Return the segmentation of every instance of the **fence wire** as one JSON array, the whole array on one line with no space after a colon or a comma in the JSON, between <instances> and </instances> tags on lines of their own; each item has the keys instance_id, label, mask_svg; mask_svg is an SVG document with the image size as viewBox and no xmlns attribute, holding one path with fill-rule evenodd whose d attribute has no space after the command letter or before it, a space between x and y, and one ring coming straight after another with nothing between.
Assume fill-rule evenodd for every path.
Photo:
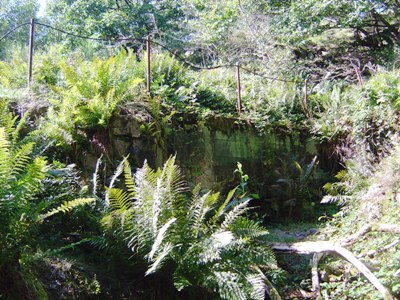
<instances>
[{"instance_id":1,"label":"fence wire","mask_svg":"<svg viewBox=\"0 0 400 300\"><path fill-rule=\"evenodd\" d=\"M121 37L114 39L101 38L97 38L89 36L81 35L66 31L53 26L39 22L34 22L34 24L42 26L64 34L70 36L82 39L90 40L109 43L109 45L116 46L120 45L121 42L131 41L135 41L145 43L146 39L142 38L130 37ZM179 61L185 65L191 68L198 70L213 70L223 68L232 68L238 66L235 64L226 64L207 66L202 66L191 63L171 49L166 46L159 41L152 39L150 42L160 47L169 53L173 56ZM289 83L298 83L301 81L295 80L291 80L274 77L267 76L254 71L240 65L239 68L249 74L266 79L273 81L277 81ZM0 38L0 42L12 33L23 26L30 25L30 23L22 23L9 31L4 35Z\"/></svg>"}]
</instances>

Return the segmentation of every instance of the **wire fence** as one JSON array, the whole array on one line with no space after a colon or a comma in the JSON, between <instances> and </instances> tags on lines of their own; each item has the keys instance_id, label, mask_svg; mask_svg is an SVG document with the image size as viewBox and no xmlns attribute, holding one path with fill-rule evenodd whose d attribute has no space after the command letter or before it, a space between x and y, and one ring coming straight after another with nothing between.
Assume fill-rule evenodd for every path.
<instances>
[{"instance_id":1,"label":"wire fence","mask_svg":"<svg viewBox=\"0 0 400 300\"><path fill-rule=\"evenodd\" d=\"M35 21L36 20L32 18L30 22L23 23L13 28L0 37L0 42L5 39L15 31L24 26L30 26L29 45L28 77L28 87L33 83L32 70L33 54L35 34L35 25L39 25L72 37L101 42L106 42L110 45L117 46L124 42L139 42L146 45L147 55L147 73L146 71L147 92L150 97L151 89L151 45L153 44L158 46L169 53L184 65L196 70L213 70L223 68L229 69L231 68L235 68L237 87L237 110L239 115L242 109L241 98L241 70L251 75L274 81L278 81L287 83L304 84L304 101L303 105L307 105L307 101L308 97L307 92L307 78L304 83L298 80L290 80L276 77L266 76L248 68L242 66L238 63L234 64L225 64L206 66L197 65L192 63L159 41L152 39L148 36L146 39L133 37L121 37L113 39L99 38L72 33L50 25Z\"/></svg>"}]
</instances>

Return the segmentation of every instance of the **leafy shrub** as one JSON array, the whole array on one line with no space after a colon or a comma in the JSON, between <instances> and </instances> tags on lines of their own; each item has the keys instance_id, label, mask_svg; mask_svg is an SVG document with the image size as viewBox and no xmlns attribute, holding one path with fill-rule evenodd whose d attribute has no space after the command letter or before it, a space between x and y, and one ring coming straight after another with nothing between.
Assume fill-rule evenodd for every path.
<instances>
[{"instance_id":1,"label":"leafy shrub","mask_svg":"<svg viewBox=\"0 0 400 300\"><path fill-rule=\"evenodd\" d=\"M224 93L220 91L222 81L216 81L215 72L211 71L197 72L189 70L185 65L174 58L165 54L152 55L152 93L163 98L163 101L183 111L196 111L201 112L205 110L212 110L223 113L230 113L235 111L234 101Z\"/></svg>"},{"instance_id":2,"label":"leafy shrub","mask_svg":"<svg viewBox=\"0 0 400 300\"><path fill-rule=\"evenodd\" d=\"M366 224L387 224L398 225L400 221L398 212L399 206L398 198L400 187L400 145L398 139L395 139L389 155L383 158L381 162L374 169L372 173L367 176L358 165L348 163L347 170L339 173L337 177L341 182L326 185L326 189L331 194L324 199L330 201L338 201L342 206L341 211L330 220L322 233L331 235L340 240L346 239L359 231ZM398 275L400 266L399 241L396 232L376 232L372 230L356 238L348 247L368 266L379 279L393 294L396 299L399 295ZM320 285L331 297L338 298L361 299L380 299L381 297L376 290L355 272L347 271L345 276L339 275L345 271L333 266L332 262L328 262L326 270L335 270L336 276L331 275L328 281ZM347 286L342 285L345 279Z\"/></svg>"},{"instance_id":3,"label":"leafy shrub","mask_svg":"<svg viewBox=\"0 0 400 300\"><path fill-rule=\"evenodd\" d=\"M384 157L391 145L391 138L399 128L398 121L398 116L396 108L398 97L397 93L399 81L395 73L382 72L374 76L367 81L364 88L354 85L345 87L339 84L333 85L324 84L314 87L311 98L317 110L314 114L311 125L311 131L316 139L335 145L334 150L343 164L347 158L355 159L356 163L364 166L364 172L370 172L374 164Z\"/></svg>"},{"instance_id":4,"label":"leafy shrub","mask_svg":"<svg viewBox=\"0 0 400 300\"><path fill-rule=\"evenodd\" d=\"M365 88L365 93L371 105L377 105L384 104L392 106L394 109L399 110L400 108L400 73L398 70L391 72L383 72L379 73L373 77L368 82Z\"/></svg>"},{"instance_id":5,"label":"leafy shrub","mask_svg":"<svg viewBox=\"0 0 400 300\"><path fill-rule=\"evenodd\" d=\"M301 105L303 96L302 92L296 84L283 82L274 82L252 75L247 76L247 80L243 79L243 101L245 109L248 113L248 117L254 122L256 126L261 130L271 125L284 126L282 127L290 128L298 126L303 124L306 118Z\"/></svg>"},{"instance_id":6,"label":"leafy shrub","mask_svg":"<svg viewBox=\"0 0 400 300\"><path fill-rule=\"evenodd\" d=\"M14 46L11 50L12 56L8 60L4 61L0 61L0 86L7 88L25 88L27 85L27 78L28 70L25 49L21 47L21 48Z\"/></svg>"}]
</instances>

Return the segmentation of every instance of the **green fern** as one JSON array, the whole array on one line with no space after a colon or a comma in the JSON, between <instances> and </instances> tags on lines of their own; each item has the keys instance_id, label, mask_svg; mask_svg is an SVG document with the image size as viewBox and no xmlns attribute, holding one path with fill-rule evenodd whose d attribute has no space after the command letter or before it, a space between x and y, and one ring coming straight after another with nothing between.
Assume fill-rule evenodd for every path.
<instances>
[{"instance_id":1,"label":"green fern","mask_svg":"<svg viewBox=\"0 0 400 300\"><path fill-rule=\"evenodd\" d=\"M8 113L7 106L0 106L6 110L0 113L0 250L0 274L5 274L6 281L1 280L2 297L12 298L20 292L21 287L26 288L28 279L23 277L16 277L19 271L23 269L30 273L31 264L47 255L51 255L68 248L63 242L58 243L55 251L48 250L41 253L40 249L43 248L43 239L38 237L49 236L48 225L52 228L58 224L51 224L51 220L44 220L59 212L68 212L76 206L91 203L95 200L84 198L70 201L77 190L73 184L69 181L72 176L69 169L55 170L47 163L46 158L37 155L34 143L27 142L19 137L19 133L22 128L23 119L17 123L15 117ZM38 298L34 291L29 291L32 298ZM21 278L14 284L9 278ZM20 298L26 295L26 290L23 290ZM57 207L44 212L49 207L58 206ZM11 291L17 294L10 295L6 292ZM33 275L28 280L36 281ZM4 291L4 285L7 281L7 289ZM57 205L64 199L64 204ZM45 247L49 249L47 241Z\"/></svg>"},{"instance_id":2,"label":"green fern","mask_svg":"<svg viewBox=\"0 0 400 300\"><path fill-rule=\"evenodd\" d=\"M84 128L97 129L107 127L110 119L119 104L127 101L134 100L133 96L137 93L136 88L143 80L136 76L133 70L136 66L135 62L134 55L122 52L117 55L104 60L96 58L89 62L78 60L72 64L68 62L61 62L59 65L64 80L59 82L57 86L53 86L54 95L54 99L51 99L52 105L48 110L46 119L43 119L39 132L60 144L66 146L81 138L78 128Z\"/></svg>"},{"instance_id":3,"label":"green fern","mask_svg":"<svg viewBox=\"0 0 400 300\"><path fill-rule=\"evenodd\" d=\"M57 207L53 209L52 209L46 213L39 216L39 219L42 221L47 218L56 214L61 213L66 213L79 206L93 203L96 200L93 198L79 198L81 199L77 199L70 201L65 202Z\"/></svg>"},{"instance_id":4,"label":"green fern","mask_svg":"<svg viewBox=\"0 0 400 300\"><path fill-rule=\"evenodd\" d=\"M107 193L109 207L105 210L102 223L105 236L115 232L114 237L122 238L131 249L147 260L148 266L145 275L158 274L160 270L167 269L173 273L174 284L179 291L187 287L198 287L217 293L224 299L263 299L266 288L264 282L265 276L261 269L268 271L276 268L275 258L265 241L268 231L258 224L244 216L248 209L249 198L236 198L236 189L230 192L222 202L218 193L201 194L199 185L194 189L191 198L187 198L187 189L183 183L179 168L175 162L175 157L171 157L165 164L163 168L155 171L150 168L147 163L133 175L126 159L121 163L112 179ZM114 187L116 180L124 172L127 191L121 190Z\"/></svg>"}]
</instances>

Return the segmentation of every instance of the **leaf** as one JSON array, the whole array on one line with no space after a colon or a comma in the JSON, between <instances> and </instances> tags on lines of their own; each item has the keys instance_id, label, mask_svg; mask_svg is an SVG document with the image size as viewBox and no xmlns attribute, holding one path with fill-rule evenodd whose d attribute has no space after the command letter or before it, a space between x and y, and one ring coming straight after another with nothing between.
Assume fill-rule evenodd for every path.
<instances>
[{"instance_id":1,"label":"leaf","mask_svg":"<svg viewBox=\"0 0 400 300\"><path fill-rule=\"evenodd\" d=\"M107 193L109 202L109 204L113 209L124 210L128 210L131 206L132 200L129 194L121 189L111 188L112 189L107 189Z\"/></svg>"},{"instance_id":2,"label":"leaf","mask_svg":"<svg viewBox=\"0 0 400 300\"><path fill-rule=\"evenodd\" d=\"M235 222L237 218L247 211L248 209L247 207L250 200L251 199L245 199L234 206L234 208L225 215L225 218L221 226L222 229L226 229Z\"/></svg>"},{"instance_id":3,"label":"leaf","mask_svg":"<svg viewBox=\"0 0 400 300\"><path fill-rule=\"evenodd\" d=\"M223 214L229 202L233 197L235 193L238 188L238 187L233 188L235 189L230 190L230 191L227 196L225 200L222 204L218 209L216 213L216 216L219 217Z\"/></svg>"},{"instance_id":4,"label":"leaf","mask_svg":"<svg viewBox=\"0 0 400 300\"><path fill-rule=\"evenodd\" d=\"M106 206L109 206L110 203L109 198L109 193L118 178L122 173L124 169L124 161L128 158L124 158L124 159L118 166L110 182L107 193L106 192L105 202Z\"/></svg>"},{"instance_id":5,"label":"leaf","mask_svg":"<svg viewBox=\"0 0 400 300\"><path fill-rule=\"evenodd\" d=\"M95 198L79 198L81 199L77 199L70 201L65 202L59 206L53 209L46 213L39 216L39 219L42 220L54 215L60 213L60 212L65 213L70 211L76 207L92 203L95 201Z\"/></svg>"},{"instance_id":6,"label":"leaf","mask_svg":"<svg viewBox=\"0 0 400 300\"><path fill-rule=\"evenodd\" d=\"M154 255L158 250L165 236L165 234L168 229L176 220L176 218L173 218L170 220L165 224L162 227L159 231L155 240L153 244L151 252L150 252L148 257L149 261L153 260Z\"/></svg>"},{"instance_id":7,"label":"leaf","mask_svg":"<svg viewBox=\"0 0 400 300\"><path fill-rule=\"evenodd\" d=\"M159 253L155 260L148 270L146 271L145 276L146 276L155 272L159 269L160 269L166 258L173 248L173 245L170 243L166 243L163 248Z\"/></svg>"},{"instance_id":8,"label":"leaf","mask_svg":"<svg viewBox=\"0 0 400 300\"><path fill-rule=\"evenodd\" d=\"M260 269L258 274L250 274L246 276L246 280L250 283L251 287L252 287L251 294L252 299L259 300L265 300L266 286L264 282L265 275L263 275Z\"/></svg>"}]
</instances>

